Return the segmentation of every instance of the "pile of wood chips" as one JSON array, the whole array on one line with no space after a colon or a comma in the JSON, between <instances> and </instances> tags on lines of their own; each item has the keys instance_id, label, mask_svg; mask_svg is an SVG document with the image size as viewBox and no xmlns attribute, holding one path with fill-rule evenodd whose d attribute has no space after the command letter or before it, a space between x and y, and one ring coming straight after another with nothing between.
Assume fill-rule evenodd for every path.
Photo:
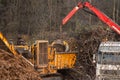
<instances>
[{"instance_id":1,"label":"pile of wood chips","mask_svg":"<svg viewBox=\"0 0 120 80\"><path fill-rule=\"evenodd\" d=\"M0 50L0 79L3 80L41 80L41 79L38 73L34 70L33 66L32 66L28 63L21 57L20 56L16 57L9 53L3 50Z\"/></svg>"}]
</instances>

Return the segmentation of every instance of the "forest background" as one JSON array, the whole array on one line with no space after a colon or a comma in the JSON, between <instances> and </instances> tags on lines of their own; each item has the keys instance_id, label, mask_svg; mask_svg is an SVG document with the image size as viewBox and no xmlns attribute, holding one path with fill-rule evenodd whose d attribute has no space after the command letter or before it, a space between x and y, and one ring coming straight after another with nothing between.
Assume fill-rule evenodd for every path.
<instances>
[{"instance_id":1,"label":"forest background","mask_svg":"<svg viewBox=\"0 0 120 80\"><path fill-rule=\"evenodd\" d=\"M78 11L67 24L62 27L63 29L63 31L61 35L60 32L60 26L63 18L76 6L79 1L87 1L91 2L91 4L95 6L103 12L108 16L113 19L116 23L120 24L120 0L0 0L0 31L6 36L10 39L10 38L17 39L15 38L19 35L23 35L22 36L27 39L25 40L29 40L33 41L37 39L46 39L52 41L55 39L59 38L62 35L63 38L69 37L73 37L75 36L85 29L89 29L97 27L102 27L106 26L105 24L101 22L98 18L85 12L82 10Z\"/></svg>"}]
</instances>

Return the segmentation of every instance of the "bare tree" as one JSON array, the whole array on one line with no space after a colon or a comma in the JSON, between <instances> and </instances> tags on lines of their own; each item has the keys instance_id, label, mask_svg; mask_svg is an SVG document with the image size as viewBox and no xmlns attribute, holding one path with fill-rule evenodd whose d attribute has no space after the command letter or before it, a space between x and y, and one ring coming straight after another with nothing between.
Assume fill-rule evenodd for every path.
<instances>
[{"instance_id":1,"label":"bare tree","mask_svg":"<svg viewBox=\"0 0 120 80\"><path fill-rule=\"evenodd\" d=\"M116 0L113 0L113 19L115 22L115 17L116 5Z\"/></svg>"},{"instance_id":2,"label":"bare tree","mask_svg":"<svg viewBox=\"0 0 120 80\"><path fill-rule=\"evenodd\" d=\"M119 5L120 1L118 0L117 1L117 8L116 19L117 23L119 19L119 8L120 10Z\"/></svg>"}]
</instances>

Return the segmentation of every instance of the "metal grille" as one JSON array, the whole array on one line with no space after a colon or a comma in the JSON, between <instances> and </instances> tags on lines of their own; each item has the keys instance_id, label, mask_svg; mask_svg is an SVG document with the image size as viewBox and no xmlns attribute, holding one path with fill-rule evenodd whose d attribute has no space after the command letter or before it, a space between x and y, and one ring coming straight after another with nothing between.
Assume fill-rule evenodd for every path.
<instances>
[{"instance_id":1,"label":"metal grille","mask_svg":"<svg viewBox=\"0 0 120 80\"><path fill-rule=\"evenodd\" d=\"M120 70L101 70L100 72L101 74L110 75L119 75L120 77Z\"/></svg>"},{"instance_id":2,"label":"metal grille","mask_svg":"<svg viewBox=\"0 0 120 80\"><path fill-rule=\"evenodd\" d=\"M39 46L39 64L40 66L44 66L48 64L48 42L43 42L41 43L40 41Z\"/></svg>"},{"instance_id":3,"label":"metal grille","mask_svg":"<svg viewBox=\"0 0 120 80\"><path fill-rule=\"evenodd\" d=\"M120 80L120 70L100 70L101 76L100 74L101 78L100 80Z\"/></svg>"},{"instance_id":4,"label":"metal grille","mask_svg":"<svg viewBox=\"0 0 120 80\"><path fill-rule=\"evenodd\" d=\"M120 52L120 42L103 42L100 44L99 51L104 52Z\"/></svg>"},{"instance_id":5,"label":"metal grille","mask_svg":"<svg viewBox=\"0 0 120 80\"><path fill-rule=\"evenodd\" d=\"M103 78L100 80L120 80L120 78Z\"/></svg>"}]
</instances>

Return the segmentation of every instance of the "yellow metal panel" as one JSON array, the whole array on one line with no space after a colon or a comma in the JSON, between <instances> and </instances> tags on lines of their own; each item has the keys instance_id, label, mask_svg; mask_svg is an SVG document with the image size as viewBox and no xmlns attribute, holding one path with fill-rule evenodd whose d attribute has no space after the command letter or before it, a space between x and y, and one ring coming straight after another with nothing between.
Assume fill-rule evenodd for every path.
<instances>
[{"instance_id":1,"label":"yellow metal panel","mask_svg":"<svg viewBox=\"0 0 120 80\"><path fill-rule=\"evenodd\" d=\"M76 58L76 53L56 53L55 56L56 61L55 59L55 65L57 68L58 69L66 69L74 67L75 62Z\"/></svg>"}]
</instances>

